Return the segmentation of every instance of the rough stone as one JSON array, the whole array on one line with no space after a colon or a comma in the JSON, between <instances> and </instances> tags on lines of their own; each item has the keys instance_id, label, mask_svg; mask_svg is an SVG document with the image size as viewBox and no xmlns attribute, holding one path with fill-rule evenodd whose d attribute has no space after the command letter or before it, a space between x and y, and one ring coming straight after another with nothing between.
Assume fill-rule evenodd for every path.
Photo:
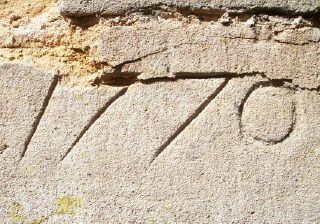
<instances>
[{"instance_id":1,"label":"rough stone","mask_svg":"<svg viewBox=\"0 0 320 224\"><path fill-rule=\"evenodd\" d=\"M159 223L165 222L182 223L187 222L210 223L258 223L262 222L271 223L317 223L319 219L319 197L320 193L317 183L320 177L318 160L320 155L314 151L319 147L320 141L319 129L320 121L318 116L320 109L320 97L318 92L308 91L297 91L296 111L297 115L296 125L288 138L278 144L270 145L243 135L240 128L241 106L245 101L247 94L258 84L265 80L248 78L233 78L208 107L163 152L151 166L143 179L140 195L136 197L137 202L141 197L145 203L150 205L148 212L137 213L137 218L142 223L152 219ZM277 125L271 119L269 125ZM134 204L138 207L139 203Z\"/></svg>"},{"instance_id":2,"label":"rough stone","mask_svg":"<svg viewBox=\"0 0 320 224\"><path fill-rule=\"evenodd\" d=\"M49 162L55 164L61 160L66 153L79 141L82 136L90 127L105 111L109 105L121 95L126 88L118 87L107 88L103 86L99 88L72 88L64 87L59 85L56 88L34 135L28 146L24 159L28 164L45 166L48 168Z\"/></svg>"},{"instance_id":3,"label":"rough stone","mask_svg":"<svg viewBox=\"0 0 320 224\"><path fill-rule=\"evenodd\" d=\"M40 0L33 4L28 0L0 0L0 41L0 224L41 224L64 223L70 224L111 223L320 223L320 54L319 1L205 0L150 0L114 1L106 0L60 0L60 14L58 4L50 0Z\"/></svg>"},{"instance_id":4,"label":"rough stone","mask_svg":"<svg viewBox=\"0 0 320 224\"><path fill-rule=\"evenodd\" d=\"M61 191L71 193L78 191L78 193L85 192L85 201L93 206L86 207L87 217L81 216L83 222L88 223L95 222L102 223L110 221L117 222L139 222L132 209L137 202L134 198L140 194L139 187L143 176L150 164L185 128L195 120L204 107L212 101L226 83L224 79L214 79L210 80L180 80L173 82L162 82L144 85L139 84L130 86L126 94L112 105L94 126L87 133L60 165L60 176L65 179L67 183L75 183L71 185L64 185ZM139 206L144 210L150 205L143 203ZM105 191L95 191L100 188L109 189ZM127 203L124 210L120 208ZM124 215L125 209L129 214ZM199 88L205 90L200 92ZM96 137L99 132L99 138ZM103 211L111 211L106 213ZM124 214L119 216L116 214Z\"/></svg>"},{"instance_id":5,"label":"rough stone","mask_svg":"<svg viewBox=\"0 0 320 224\"><path fill-rule=\"evenodd\" d=\"M35 132L30 141L20 162L2 169L2 171L6 171L0 178L6 182L0 182L0 200L2 207L0 210L1 215L6 217L4 223L13 223L17 218L18 214L10 215L10 210L14 203L19 203L21 210L19 216L31 223L31 220L46 219L52 219L52 216L68 217L69 212L68 208L71 198L64 194L58 195L56 190L64 183L55 175L57 166L64 157L77 143L90 127L94 124L110 105L124 93L125 88L121 87L111 87L107 88L103 86L98 88L89 87L83 88L75 88L65 87L58 85L55 89ZM55 201L64 199L66 208L61 208L59 213L57 210ZM31 204L23 199L26 198L32 198ZM32 207L32 211L26 211L24 210ZM69 223L73 221L67 220Z\"/></svg>"},{"instance_id":6,"label":"rough stone","mask_svg":"<svg viewBox=\"0 0 320 224\"><path fill-rule=\"evenodd\" d=\"M1 159L6 160L15 160L20 158L29 142L37 127L48 103L52 93L57 83L57 78L54 73L45 73L31 67L14 64L0 64L0 71L1 75L0 80L0 106L1 110L0 117L0 130L1 136L0 138L2 147L7 149L1 154Z\"/></svg>"},{"instance_id":7,"label":"rough stone","mask_svg":"<svg viewBox=\"0 0 320 224\"><path fill-rule=\"evenodd\" d=\"M103 215L96 219L94 213L99 213L101 208L96 204L108 203L110 196L122 194L123 189L126 195L126 185L137 177L131 176L132 172L141 175L150 162L162 147L166 145L188 125L219 92L226 83L224 79L213 79L211 80L182 80L171 82L162 82L151 84L141 84L130 86L127 92L107 108L105 112L87 130L71 150L67 150L75 137L72 133L79 133L79 127L83 126L87 121L89 113L93 111L93 105L86 105L91 110L76 112L77 102L71 108L67 107L68 99L76 100L76 90L63 92L69 92L70 96L58 98L61 88L57 88L53 95L52 101L48 106L48 112L44 116L24 158L14 170L10 179L1 185L1 195L5 196L2 204L6 212L12 205L12 201L19 201L22 207L33 210L30 217L25 215L28 220L42 216L47 218L50 222L57 223L65 221L72 223L82 222L86 223L107 221L109 214ZM66 214L56 214L54 200L69 195L80 196L85 203L84 207L77 210L78 217L70 217ZM82 114L81 120L74 123L69 122L72 113ZM100 193L93 191L103 185L109 188L108 192L101 191ZM102 94L91 90L93 99ZM66 132L68 127L74 127L69 136ZM122 90L113 86L110 93ZM13 218L1 213L9 222ZM31 204L23 199L33 197ZM115 186L123 179L123 187ZM161 106L154 99L160 100L165 103ZM99 197L100 202L93 203L89 200L98 200ZM120 171L116 175L112 175L116 169ZM108 178L107 182L101 180L100 178ZM60 107L66 114L59 112ZM46 137L46 132L50 132L50 136ZM199 92L199 87L205 91ZM111 97L107 94L105 100ZM97 162L91 163L93 158ZM116 213L109 213L112 217ZM49 122L52 118L56 121ZM126 220L126 216L120 219ZM85 215L81 212L89 213ZM109 162L105 163L110 158Z\"/></svg>"},{"instance_id":8,"label":"rough stone","mask_svg":"<svg viewBox=\"0 0 320 224\"><path fill-rule=\"evenodd\" d=\"M262 220L269 223L300 223L317 221L319 212L319 154L317 150L320 144L320 94L313 90L298 90L290 89L290 83L281 85L258 76L234 78L228 80L213 78L203 80L199 79L191 79L135 84L130 86L125 94L112 103L100 117L96 120L62 161L56 160L56 166L43 171L29 169L42 156L27 154L24 161L18 165L17 173L6 182L1 184L1 190L3 210L1 214L9 224L13 218L7 215L6 211L16 210L15 218L19 217L28 220L38 220L40 216L49 223L103 223L108 222L123 223L183 223L187 222L210 223L230 223L235 222L258 223ZM270 129L281 134L282 127L287 127L287 122L275 123L272 114L276 112L280 119L288 117L287 110L294 98L295 105L295 124L286 138L280 141L271 134L273 145L246 134L248 130L255 134L254 129L245 129L241 127L249 107L258 122L262 120L268 127L257 130L258 135L270 137ZM270 109L270 116L265 114L257 105L256 100L261 100L262 109ZM284 102L283 110L278 109L279 101ZM38 154L45 156L47 152L35 150ZM64 155L66 151L61 149L60 154ZM116 88L114 94L122 89ZM55 121L65 123L64 119ZM59 88L54 95L58 96ZM261 98L267 94L266 100Z\"/></svg>"},{"instance_id":9,"label":"rough stone","mask_svg":"<svg viewBox=\"0 0 320 224\"><path fill-rule=\"evenodd\" d=\"M72 16L84 16L97 14L110 15L116 15L123 14L128 11L132 10L132 11L141 9L154 8L161 6L165 6L185 9L198 10L202 10L206 11L213 10L246 11L262 11L277 12L289 14L303 14L310 13L314 14L318 12L320 6L318 0L305 0L301 1L297 0L284 1L278 0L269 0L265 1L257 0L225 0L221 1L215 0L161 0L163 1L155 0L123 0L119 1L109 0L93 0L89 1L75 0L60 0L60 7L62 14Z\"/></svg>"},{"instance_id":10,"label":"rough stone","mask_svg":"<svg viewBox=\"0 0 320 224\"><path fill-rule=\"evenodd\" d=\"M256 28L252 28L243 23L237 23L232 26L224 26L219 23L211 24L193 24L189 25L179 22L165 22L153 22L137 27L115 27L109 28L102 34L97 44L101 57L101 61L118 69L117 74L123 72L124 74L133 73L139 75L139 79L147 79L157 77L202 76L241 75L258 73L263 74L271 79L289 79L301 87L312 88L317 88L320 84L317 76L320 72L320 47L319 43L320 33L318 28L287 29L278 36L269 28L270 24L263 24Z\"/></svg>"}]
</instances>

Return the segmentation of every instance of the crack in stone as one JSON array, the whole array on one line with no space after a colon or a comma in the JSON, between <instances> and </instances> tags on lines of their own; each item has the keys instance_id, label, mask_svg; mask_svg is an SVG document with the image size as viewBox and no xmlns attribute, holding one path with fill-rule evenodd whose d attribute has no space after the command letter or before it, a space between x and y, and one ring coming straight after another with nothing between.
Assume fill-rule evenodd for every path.
<instances>
[{"instance_id":1,"label":"crack in stone","mask_svg":"<svg viewBox=\"0 0 320 224\"><path fill-rule=\"evenodd\" d=\"M320 92L320 86L315 88L307 87L302 87L294 83L292 78L285 78L277 79L268 77L264 72L258 71L246 72L242 73L232 72L205 72L201 73L189 72L179 72L166 76L157 77L145 79L140 79L139 77L143 72L122 72L120 68L119 70L112 73L104 73L103 75L96 77L91 83L92 86L108 85L111 86L121 86L126 87L137 83L146 84L150 84L160 82L173 82L182 79L201 79L224 78L240 78L261 76L263 78L267 79L266 83L267 82L277 86L282 86L284 82L289 83L291 88L294 90L304 90L314 92Z\"/></svg>"},{"instance_id":2,"label":"crack in stone","mask_svg":"<svg viewBox=\"0 0 320 224\"><path fill-rule=\"evenodd\" d=\"M299 46L303 46L315 44L319 43L319 41L310 41L303 43L296 43L292 41L285 41L281 40L273 39L274 41L281 44L292 45Z\"/></svg>"},{"instance_id":3,"label":"crack in stone","mask_svg":"<svg viewBox=\"0 0 320 224\"><path fill-rule=\"evenodd\" d=\"M95 78L92 83L92 86L99 86L103 85L114 86L124 86L124 87L140 83L145 85L162 82L162 83L167 82L174 82L179 80L194 79L199 79L206 80L204 79L233 78L255 77L258 74L266 78L264 75L259 72L253 71L255 72L245 73L219 72L205 73L182 72L175 73L173 77L167 76L150 78L146 79L141 79L138 77L142 73L107 73L101 76Z\"/></svg>"},{"instance_id":4,"label":"crack in stone","mask_svg":"<svg viewBox=\"0 0 320 224\"><path fill-rule=\"evenodd\" d=\"M32 128L24 144L24 146L23 150L20 155L20 161L23 159L28 149L30 143L36 131L43 116L45 112L53 93L58 83L58 76L55 75L52 82L47 94L46 98L44 100L42 107L35 120L33 124L32 123Z\"/></svg>"},{"instance_id":5,"label":"crack in stone","mask_svg":"<svg viewBox=\"0 0 320 224\"><path fill-rule=\"evenodd\" d=\"M102 108L98 110L90 120L88 123L82 130L76 139L72 144L70 148L67 151L62 157L60 161L63 161L69 154L76 145L92 126L104 113L110 106L127 92L128 88L125 88L120 91L108 101L106 103Z\"/></svg>"},{"instance_id":6,"label":"crack in stone","mask_svg":"<svg viewBox=\"0 0 320 224\"><path fill-rule=\"evenodd\" d=\"M131 60L125 61L115 65L110 64L115 70L115 71L119 71L121 72L123 66L140 61L143 59L148 57L154 55L168 51L168 49L166 46L165 48L157 51L153 52L147 54ZM110 63L106 63L108 64Z\"/></svg>"},{"instance_id":7,"label":"crack in stone","mask_svg":"<svg viewBox=\"0 0 320 224\"><path fill-rule=\"evenodd\" d=\"M157 149L153 157L150 162L151 165L167 147L191 124L192 120L193 122L203 111L216 97L224 88L228 83L231 79L229 79L231 78L227 79L222 83L220 85L206 100L202 103L201 104L187 120L182 124L180 126L161 146Z\"/></svg>"},{"instance_id":8,"label":"crack in stone","mask_svg":"<svg viewBox=\"0 0 320 224\"><path fill-rule=\"evenodd\" d=\"M115 73L121 73L124 66L130 64L140 61L150 56L151 56L167 52L174 49L181 47L185 45L198 45L205 44L209 46L213 46L213 45L205 41L199 41L197 42L186 42L173 45L169 47L167 46L160 50L152 52L149 53L133 59L124 61L118 64L114 64L107 62L102 62L102 64L106 64L112 66L115 71ZM261 38L259 39L256 37L243 37L237 36L233 37L221 36L210 36L213 38L217 39L238 40L248 40L256 42L257 41L273 41L277 43L289 45L303 46L312 44L316 44L320 42L313 41L309 41L305 43L297 43L290 41L285 41L274 39L274 37L269 38L269 39L265 38Z\"/></svg>"}]
</instances>

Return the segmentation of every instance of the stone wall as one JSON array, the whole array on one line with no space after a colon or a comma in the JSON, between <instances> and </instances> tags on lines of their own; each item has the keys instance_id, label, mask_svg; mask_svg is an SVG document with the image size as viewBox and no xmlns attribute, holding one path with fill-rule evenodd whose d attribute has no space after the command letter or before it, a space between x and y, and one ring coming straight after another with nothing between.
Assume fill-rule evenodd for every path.
<instances>
[{"instance_id":1,"label":"stone wall","mask_svg":"<svg viewBox=\"0 0 320 224\"><path fill-rule=\"evenodd\" d=\"M27 0L0 0L0 152L0 223L28 224L61 223L268 223L320 223L320 2L316 0L263 0L191 0L85 0L40 0L35 2Z\"/></svg>"}]
</instances>

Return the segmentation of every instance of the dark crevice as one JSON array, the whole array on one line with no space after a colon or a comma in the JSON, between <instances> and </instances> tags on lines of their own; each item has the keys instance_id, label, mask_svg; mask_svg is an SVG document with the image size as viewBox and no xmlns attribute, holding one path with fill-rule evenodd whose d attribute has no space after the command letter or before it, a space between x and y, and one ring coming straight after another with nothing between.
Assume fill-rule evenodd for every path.
<instances>
[{"instance_id":1,"label":"dark crevice","mask_svg":"<svg viewBox=\"0 0 320 224\"><path fill-rule=\"evenodd\" d=\"M257 6L253 7L226 7L214 8L204 7L200 8L192 7L179 7L171 5L172 6L163 5L159 4L153 6L141 8L133 10L129 10L125 13L126 15L130 14L134 12L142 12L146 15L157 15L157 12L173 12L178 13L184 17L192 16L196 16L200 21L208 22L213 21L217 21L221 16L227 12L230 17L238 17L242 21L246 20L254 15L282 16L288 18L293 18L297 16L302 16L305 18L314 20L319 21L320 7L319 7L313 11L305 12L298 12L294 10L287 9L283 7L261 7Z\"/></svg>"},{"instance_id":2,"label":"dark crevice","mask_svg":"<svg viewBox=\"0 0 320 224\"><path fill-rule=\"evenodd\" d=\"M288 84L290 84L286 87L295 90L304 90L309 91L320 92L320 86L313 88L301 87L293 83L293 79L272 79L262 72L256 71L245 73L223 72L205 72L201 73L191 72L182 72L174 73L173 76L165 76L146 79L141 79L138 77L142 74L138 72L122 72L120 66L116 72L110 73L106 73L103 75L95 78L91 84L94 86L109 85L109 86L126 87L135 84L139 83L148 85L159 82L173 82L182 79L202 79L225 78L238 78L253 77L260 76L268 80L268 83L273 86L282 86Z\"/></svg>"},{"instance_id":3,"label":"dark crevice","mask_svg":"<svg viewBox=\"0 0 320 224\"><path fill-rule=\"evenodd\" d=\"M61 161L63 161L68 155L72 150L85 134L92 126L104 113L113 103L126 93L128 88L125 88L120 91L108 101L106 103L103 107L98 110L96 114L90 119L88 123L82 130L79 134L78 136L64 155L62 156Z\"/></svg>"},{"instance_id":4,"label":"dark crevice","mask_svg":"<svg viewBox=\"0 0 320 224\"><path fill-rule=\"evenodd\" d=\"M171 82L175 82L179 80L180 78L180 80L183 78L171 77L155 77L157 78L152 78L144 80L139 80L139 84L140 83L147 85L150 85L156 83L163 82L161 83Z\"/></svg>"},{"instance_id":5,"label":"dark crevice","mask_svg":"<svg viewBox=\"0 0 320 224\"><path fill-rule=\"evenodd\" d=\"M0 146L0 155L3 154L3 153L9 146L5 144L1 145Z\"/></svg>"},{"instance_id":6,"label":"dark crevice","mask_svg":"<svg viewBox=\"0 0 320 224\"><path fill-rule=\"evenodd\" d=\"M178 80L191 79L197 79L230 78L242 78L250 76L253 77L258 74L266 78L264 75L258 72L242 73L220 72L196 73L187 72L175 73L173 77L168 76L162 77L158 77L146 79L139 79L139 75L142 73L137 73L121 72L121 70L117 70L119 71L115 73L107 73L94 79L92 83L93 86L109 85L110 86L128 86L139 83L146 85L161 82L173 82Z\"/></svg>"},{"instance_id":7,"label":"dark crevice","mask_svg":"<svg viewBox=\"0 0 320 224\"><path fill-rule=\"evenodd\" d=\"M139 79L139 75L142 73L127 73L119 71L121 73L108 73L94 79L92 83L93 86L109 85L110 86L128 86L139 83L147 85L160 82L174 82L178 80L191 79L201 79L224 78L238 78L250 76L254 76L260 73L255 72L239 74L235 73L218 72L206 73L177 73L172 77L158 77L146 79Z\"/></svg>"},{"instance_id":8,"label":"dark crevice","mask_svg":"<svg viewBox=\"0 0 320 224\"><path fill-rule=\"evenodd\" d=\"M319 7L312 11L302 12L297 12L296 10L292 10L282 7L260 7L256 6L249 9L248 9L244 7L233 7L228 10L233 11L231 14L236 15L249 14L254 15L263 14L273 16L281 16L290 18L293 17L298 16L302 16L305 18L318 18L316 17L320 15L320 7Z\"/></svg>"},{"instance_id":9,"label":"dark crevice","mask_svg":"<svg viewBox=\"0 0 320 224\"><path fill-rule=\"evenodd\" d=\"M193 121L198 117L201 113L213 100L223 89L226 86L230 79L226 79L205 101L196 109L186 121L182 123L174 133L157 149L153 157L150 162L151 163L153 163L162 152L179 136L191 123Z\"/></svg>"},{"instance_id":10,"label":"dark crevice","mask_svg":"<svg viewBox=\"0 0 320 224\"><path fill-rule=\"evenodd\" d=\"M320 12L320 6L312 10L303 12L292 9L282 6L283 7L254 6L229 6L229 7L221 5L215 8L208 6L201 6L197 7L193 6L182 6L171 4L158 3L154 3L148 6L128 7L124 6L124 9L117 12L110 13L106 12L103 8L99 11L93 12L85 12L78 14L73 12L67 11L61 12L66 16L77 19L76 20L75 24L79 18L103 17L110 18L120 16L127 16L134 13L141 13L145 15L157 15L157 12L173 12L178 13L185 17L191 16L196 16L201 20L207 21L214 20L218 17L222 16L226 11L232 16L258 15L261 14L273 16L281 16L290 18L296 16L302 16L306 18L318 19Z\"/></svg>"},{"instance_id":11,"label":"dark crevice","mask_svg":"<svg viewBox=\"0 0 320 224\"><path fill-rule=\"evenodd\" d=\"M263 75L260 72L256 71L248 73L243 73L225 72L207 72L201 73L183 72L175 73L175 77L180 78L184 78L184 79L188 78L197 79L201 79L220 78L240 78L249 77L249 76L253 77L259 74L259 75Z\"/></svg>"},{"instance_id":12,"label":"dark crevice","mask_svg":"<svg viewBox=\"0 0 320 224\"><path fill-rule=\"evenodd\" d=\"M110 74L106 74L102 76L95 78L92 83L93 86L99 86L103 85L116 86L120 87L123 86L129 86L138 82L139 82L138 75L140 75L140 73L123 73L119 74L117 73L114 73Z\"/></svg>"},{"instance_id":13,"label":"dark crevice","mask_svg":"<svg viewBox=\"0 0 320 224\"><path fill-rule=\"evenodd\" d=\"M93 16L75 17L70 17L65 19L68 19L71 26L79 27L85 30L93 26L94 26L99 23L100 19L100 18L94 15Z\"/></svg>"},{"instance_id":14,"label":"dark crevice","mask_svg":"<svg viewBox=\"0 0 320 224\"><path fill-rule=\"evenodd\" d=\"M43 102L42 107L40 111L35 119L34 123L32 124L32 128L29 134L26 139L23 150L21 153L20 158L21 161L23 159L28 149L30 143L36 131L43 116L51 98L54 91L58 83L59 78L57 77L59 76L54 76L53 80L50 87L49 88L47 95Z\"/></svg>"}]
</instances>

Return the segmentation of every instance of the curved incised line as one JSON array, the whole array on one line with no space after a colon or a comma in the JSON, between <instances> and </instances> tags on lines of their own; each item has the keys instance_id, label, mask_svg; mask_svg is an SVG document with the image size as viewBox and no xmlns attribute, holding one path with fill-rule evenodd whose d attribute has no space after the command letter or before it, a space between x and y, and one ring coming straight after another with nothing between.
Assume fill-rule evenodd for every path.
<instances>
[{"instance_id":1,"label":"curved incised line","mask_svg":"<svg viewBox=\"0 0 320 224\"><path fill-rule=\"evenodd\" d=\"M269 81L259 81L253 84L249 89L243 99L241 103L238 111L239 121L239 126L241 138L244 138L243 131L242 119L243 109L245 104L252 93L256 90L260 88L269 87L281 88L292 89L289 87L285 87L273 84L272 80L267 80ZM293 101L292 114L293 112L292 120L292 124L287 134L281 139L277 141L266 141L260 138L256 137L253 139L264 142L268 144L277 144L282 142L286 140L291 134L294 130L296 125L296 119L297 121L296 114L296 103L297 102ZM288 80L283 80L286 81Z\"/></svg>"}]
</instances>

